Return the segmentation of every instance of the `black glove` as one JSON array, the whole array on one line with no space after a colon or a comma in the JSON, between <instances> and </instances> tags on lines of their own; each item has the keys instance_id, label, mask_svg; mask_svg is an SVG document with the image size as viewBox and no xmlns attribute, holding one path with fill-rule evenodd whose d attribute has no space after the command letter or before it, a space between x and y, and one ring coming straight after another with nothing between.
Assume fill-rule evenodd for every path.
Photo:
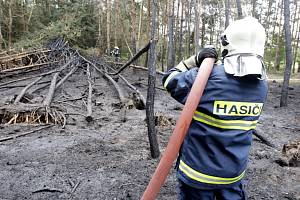
<instances>
[{"instance_id":1,"label":"black glove","mask_svg":"<svg viewBox=\"0 0 300 200\"><path fill-rule=\"evenodd\" d=\"M197 54L195 58L196 66L199 67L200 67L201 64L205 58L215 58L217 61L218 55L215 48L213 47L206 47L208 48L204 48L200 50Z\"/></svg>"}]
</instances>

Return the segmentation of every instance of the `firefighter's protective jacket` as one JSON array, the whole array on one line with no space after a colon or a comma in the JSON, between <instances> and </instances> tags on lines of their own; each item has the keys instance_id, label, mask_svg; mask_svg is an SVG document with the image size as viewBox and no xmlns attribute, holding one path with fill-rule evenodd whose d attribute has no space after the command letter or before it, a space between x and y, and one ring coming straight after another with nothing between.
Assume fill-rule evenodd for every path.
<instances>
[{"instance_id":1,"label":"firefighter's protective jacket","mask_svg":"<svg viewBox=\"0 0 300 200\"><path fill-rule=\"evenodd\" d=\"M256 78L236 77L225 73L223 64L214 66L199 104L195 113L187 134L182 145L178 161L178 170L177 175L180 180L193 187L202 189L211 188L229 187L234 184L237 184L244 177L249 152L252 139L252 132L256 126L266 98L268 88L266 80L261 80ZM189 70L182 65L178 65L167 72L163 78L163 84L166 89L174 99L183 104L185 103L190 90L198 72L198 68L193 68Z\"/></svg>"}]
</instances>

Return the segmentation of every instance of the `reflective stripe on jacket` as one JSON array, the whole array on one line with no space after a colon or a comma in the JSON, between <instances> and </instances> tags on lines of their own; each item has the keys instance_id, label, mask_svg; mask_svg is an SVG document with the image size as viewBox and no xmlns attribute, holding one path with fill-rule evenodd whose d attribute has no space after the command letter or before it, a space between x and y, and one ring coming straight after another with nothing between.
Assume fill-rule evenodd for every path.
<instances>
[{"instance_id":1,"label":"reflective stripe on jacket","mask_svg":"<svg viewBox=\"0 0 300 200\"><path fill-rule=\"evenodd\" d=\"M198 188L215 188L229 186L240 181L244 175L252 139L252 131L255 129L265 101L267 93L267 82L256 78L236 77L225 73L223 65L214 66L201 99L181 148L180 161L177 175L180 180L191 186ZM171 69L163 78L163 84L166 89L174 99L183 104L186 100L199 69L195 68L188 70L181 66Z\"/></svg>"}]
</instances>

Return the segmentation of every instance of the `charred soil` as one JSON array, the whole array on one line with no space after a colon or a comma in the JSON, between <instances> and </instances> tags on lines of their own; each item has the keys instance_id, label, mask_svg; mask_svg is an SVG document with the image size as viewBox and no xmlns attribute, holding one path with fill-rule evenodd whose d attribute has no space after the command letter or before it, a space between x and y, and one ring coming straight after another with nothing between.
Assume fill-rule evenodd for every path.
<instances>
[{"instance_id":1,"label":"charred soil","mask_svg":"<svg viewBox=\"0 0 300 200\"><path fill-rule=\"evenodd\" d=\"M36 199L108 199L139 199L156 167L159 160L150 158L150 154L144 110L138 110L133 107L120 108L118 97L114 88L101 74L92 77L93 81L92 112L93 121L86 121L86 99L81 97L86 97L88 82L84 72L76 71L62 86L54 98L54 103L60 107L66 114L66 124L64 128L59 124L19 137L13 137L38 128L42 125L21 123L2 124L0 128L0 139L5 137L14 136L9 140L0 142L0 199L7 200ZM290 82L289 106L285 108L279 108L281 82L271 80L268 99L256 131L269 140L275 147L268 146L253 136L253 144L249 160L249 166L246 174L245 181L248 199L253 200L265 199L288 200L300 200L300 169L296 161L293 165L289 154L291 148L285 146L285 153L282 153L283 145L300 140L300 82L294 81ZM161 90L161 75L157 75L155 110L157 118L157 132L161 153L165 148L182 106L174 101L165 91ZM122 73L146 98L147 88L147 71L129 68ZM176 175L173 169L162 189L158 199L170 200L176 198ZM12 100L15 94L21 91L21 87L1 88L1 106ZM129 94L128 90L121 80L117 80L124 90ZM39 95L43 96L43 91L40 91ZM25 85L29 83L25 81Z\"/></svg>"}]
</instances>

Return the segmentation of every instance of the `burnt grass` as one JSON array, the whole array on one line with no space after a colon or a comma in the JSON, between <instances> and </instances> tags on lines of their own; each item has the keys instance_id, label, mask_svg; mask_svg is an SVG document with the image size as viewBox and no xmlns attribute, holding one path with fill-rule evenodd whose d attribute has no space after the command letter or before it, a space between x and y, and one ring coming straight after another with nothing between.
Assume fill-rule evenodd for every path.
<instances>
[{"instance_id":1,"label":"burnt grass","mask_svg":"<svg viewBox=\"0 0 300 200\"><path fill-rule=\"evenodd\" d=\"M100 75L94 78L93 103L93 121L88 123L82 114L86 114L86 107L82 99L58 104L68 112L65 129L58 125L21 137L6 141L0 143L0 200L43 199L99 199L104 200L139 199L147 185L160 159L151 159L144 110L138 110L134 108L126 110L126 117L124 121L124 112L116 106L120 102L113 86ZM281 200L300 200L300 168L287 166L278 162L282 156L283 145L300 139L300 81L291 81L287 108L279 108L281 81L269 81L270 86L268 100L263 109L263 113L257 128L258 132L274 144L274 148L268 146L253 136L253 144L250 155L248 168L245 179L248 200L272 199ZM182 106L174 101L164 90L156 89L155 110L157 117L157 132L161 153L165 148ZM87 83L85 76L80 72L75 72L55 96L54 103L69 98L75 98L86 93ZM139 70L126 69L123 75L141 91L146 98L147 91L147 72ZM0 138L10 136L35 129L37 125L18 123L9 125L1 124L0 129ZM166 200L176 199L176 172L172 170L165 184L162 188L158 198ZM2 104L9 101L21 88L0 89ZM160 82L161 76L157 74L157 87L162 87ZM123 89L128 92L125 86L119 81ZM43 90L38 94L43 96Z\"/></svg>"}]
</instances>

